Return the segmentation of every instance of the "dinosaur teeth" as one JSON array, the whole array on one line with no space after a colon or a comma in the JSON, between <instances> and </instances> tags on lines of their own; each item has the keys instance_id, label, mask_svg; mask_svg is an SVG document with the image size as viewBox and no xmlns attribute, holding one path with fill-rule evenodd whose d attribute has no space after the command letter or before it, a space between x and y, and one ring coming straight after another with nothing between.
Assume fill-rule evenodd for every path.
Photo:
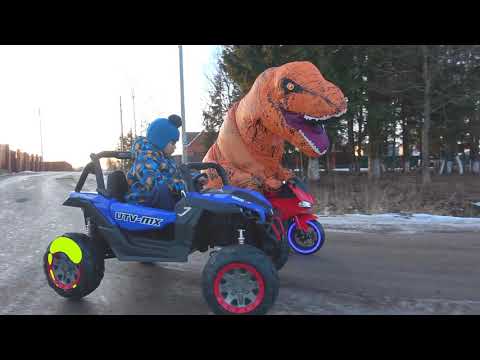
<instances>
[{"instance_id":1,"label":"dinosaur teeth","mask_svg":"<svg viewBox=\"0 0 480 360\"><path fill-rule=\"evenodd\" d=\"M326 120L333 117L339 117L345 114L347 110L348 109L344 109L344 110L338 113L330 115L326 115L322 117L315 117L308 115L304 114L304 119L308 121L321 121Z\"/></svg>"},{"instance_id":2,"label":"dinosaur teeth","mask_svg":"<svg viewBox=\"0 0 480 360\"><path fill-rule=\"evenodd\" d=\"M307 115L304 115L304 119L308 121L314 121L325 120L329 118L331 117L327 115L328 116L319 117L315 117Z\"/></svg>"},{"instance_id":3,"label":"dinosaur teeth","mask_svg":"<svg viewBox=\"0 0 480 360\"><path fill-rule=\"evenodd\" d=\"M339 117L343 115L347 112L347 108L344 109L344 110L335 115L332 116L336 117Z\"/></svg>"},{"instance_id":4,"label":"dinosaur teeth","mask_svg":"<svg viewBox=\"0 0 480 360\"><path fill-rule=\"evenodd\" d=\"M315 152L319 155L324 155L327 151L329 149L325 149L325 150L321 152L317 147L302 131L303 130L299 130L300 133L307 142Z\"/></svg>"}]
</instances>

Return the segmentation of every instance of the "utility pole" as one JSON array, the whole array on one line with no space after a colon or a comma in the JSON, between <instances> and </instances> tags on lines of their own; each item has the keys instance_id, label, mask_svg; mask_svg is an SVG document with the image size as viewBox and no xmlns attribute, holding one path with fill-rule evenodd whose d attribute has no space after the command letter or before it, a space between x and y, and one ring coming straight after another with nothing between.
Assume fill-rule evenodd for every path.
<instances>
[{"instance_id":1,"label":"utility pole","mask_svg":"<svg viewBox=\"0 0 480 360\"><path fill-rule=\"evenodd\" d=\"M43 142L42 129L42 125L40 113L40 108L38 108L38 112L40 127L40 137L41 149L41 153L42 161L44 161L43 156Z\"/></svg>"},{"instance_id":2,"label":"utility pole","mask_svg":"<svg viewBox=\"0 0 480 360\"><path fill-rule=\"evenodd\" d=\"M124 144L123 125L122 108L121 95L120 98L120 114L121 132L121 150L122 152L125 151L124 148ZM125 161L123 158L121 161L121 168L124 172L125 170Z\"/></svg>"},{"instance_id":3,"label":"utility pole","mask_svg":"<svg viewBox=\"0 0 480 360\"><path fill-rule=\"evenodd\" d=\"M135 109L135 103L134 99L135 97L134 90L132 87L132 95L133 111L134 128L134 135L135 139L137 136L136 129L137 131L136 126Z\"/></svg>"},{"instance_id":4,"label":"utility pole","mask_svg":"<svg viewBox=\"0 0 480 360\"><path fill-rule=\"evenodd\" d=\"M122 112L122 108L121 95L120 98L120 115L121 131L121 149L122 153L124 151L123 136L123 125Z\"/></svg>"},{"instance_id":5,"label":"utility pole","mask_svg":"<svg viewBox=\"0 0 480 360\"><path fill-rule=\"evenodd\" d=\"M179 45L179 56L180 78L181 106L182 128L182 163L186 163L187 161L187 155L186 150L187 140L185 134L185 127L186 123L185 118L184 93L184 89L183 68L183 52L182 45Z\"/></svg>"}]
</instances>

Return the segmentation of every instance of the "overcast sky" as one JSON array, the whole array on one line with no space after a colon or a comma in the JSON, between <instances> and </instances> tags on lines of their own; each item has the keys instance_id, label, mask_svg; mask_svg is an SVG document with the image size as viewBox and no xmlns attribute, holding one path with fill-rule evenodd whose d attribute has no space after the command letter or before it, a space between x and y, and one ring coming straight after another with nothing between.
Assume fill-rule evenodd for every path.
<instances>
[{"instance_id":1,"label":"overcast sky","mask_svg":"<svg viewBox=\"0 0 480 360\"><path fill-rule=\"evenodd\" d=\"M13 150L20 149L26 152L40 154L40 125L38 111L39 107L42 124L44 157L46 161L68 161L75 167L82 166L89 162L89 153L114 149L120 134L120 116L119 103L122 96L124 132L133 126L132 88L135 92L135 111L138 130L142 119L148 123L158 117L181 112L180 98L178 46L77 46L0 46L0 144L9 144ZM208 83L206 76L213 72L218 47L209 45L183 45L186 119L186 131L201 131L201 114L208 96Z\"/></svg>"}]
</instances>

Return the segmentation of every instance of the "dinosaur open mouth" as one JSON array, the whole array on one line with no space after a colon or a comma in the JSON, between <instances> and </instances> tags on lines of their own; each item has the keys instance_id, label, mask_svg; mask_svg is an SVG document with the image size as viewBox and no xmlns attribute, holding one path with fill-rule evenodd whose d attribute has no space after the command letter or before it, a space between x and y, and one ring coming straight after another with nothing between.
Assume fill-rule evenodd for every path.
<instances>
[{"instance_id":1,"label":"dinosaur open mouth","mask_svg":"<svg viewBox=\"0 0 480 360\"><path fill-rule=\"evenodd\" d=\"M296 129L305 139L313 150L319 155L323 155L328 151L329 145L329 139L324 127L326 120L333 117L338 117L344 114L346 110L341 112L321 117L314 117L306 114L291 112L282 109L283 115L289 127Z\"/></svg>"}]
</instances>

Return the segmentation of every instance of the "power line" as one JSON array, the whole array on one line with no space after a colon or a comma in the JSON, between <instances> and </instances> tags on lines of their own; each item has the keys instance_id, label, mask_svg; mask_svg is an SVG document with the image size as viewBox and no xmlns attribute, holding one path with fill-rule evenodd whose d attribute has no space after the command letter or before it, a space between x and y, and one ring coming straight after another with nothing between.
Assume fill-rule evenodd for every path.
<instances>
[{"instance_id":1,"label":"power line","mask_svg":"<svg viewBox=\"0 0 480 360\"><path fill-rule=\"evenodd\" d=\"M182 45L179 45L179 56L180 84L181 106L181 115L183 124L182 125L182 162L185 163L187 162L186 143L185 132L185 124L186 126L185 117L184 94L184 90L183 67L183 52Z\"/></svg>"}]
</instances>

